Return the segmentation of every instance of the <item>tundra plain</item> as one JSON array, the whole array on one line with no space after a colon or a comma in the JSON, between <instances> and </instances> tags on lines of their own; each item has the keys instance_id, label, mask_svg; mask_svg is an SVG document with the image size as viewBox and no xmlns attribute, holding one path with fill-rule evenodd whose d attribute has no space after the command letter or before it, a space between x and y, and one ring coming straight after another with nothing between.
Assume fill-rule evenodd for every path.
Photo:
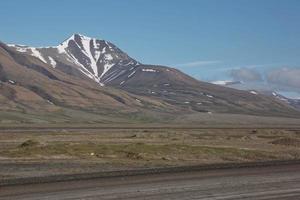
<instances>
[{"instance_id":1,"label":"tundra plain","mask_svg":"<svg viewBox=\"0 0 300 200\"><path fill-rule=\"evenodd\" d=\"M298 160L300 156L300 128L260 127L255 128L243 127L226 127L222 128L200 127L145 127L130 127L54 128L29 128L4 129L0 131L0 179L5 180L19 178L41 177L45 176L75 174L112 171L143 169L162 167L188 166L212 164L237 163L288 160Z\"/></svg>"}]
</instances>

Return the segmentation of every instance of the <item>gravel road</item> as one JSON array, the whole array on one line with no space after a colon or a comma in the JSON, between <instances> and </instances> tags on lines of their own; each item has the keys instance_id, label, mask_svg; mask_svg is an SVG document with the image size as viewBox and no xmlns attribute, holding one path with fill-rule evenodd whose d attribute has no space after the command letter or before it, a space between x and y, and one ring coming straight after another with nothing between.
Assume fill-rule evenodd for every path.
<instances>
[{"instance_id":1,"label":"gravel road","mask_svg":"<svg viewBox=\"0 0 300 200\"><path fill-rule=\"evenodd\" d=\"M87 200L98 199L147 199L151 200L156 199L178 199L182 200L187 199L203 199L207 200L218 199L282 199L300 199L300 164L293 164L289 165L285 165L262 167L256 167L232 169L221 169L187 172L132 176L125 177L103 178L52 183L6 186L0 188L0 199L15 199L30 200L34 199L39 200L48 199L46 200L69 199L83 199Z\"/></svg>"}]
</instances>

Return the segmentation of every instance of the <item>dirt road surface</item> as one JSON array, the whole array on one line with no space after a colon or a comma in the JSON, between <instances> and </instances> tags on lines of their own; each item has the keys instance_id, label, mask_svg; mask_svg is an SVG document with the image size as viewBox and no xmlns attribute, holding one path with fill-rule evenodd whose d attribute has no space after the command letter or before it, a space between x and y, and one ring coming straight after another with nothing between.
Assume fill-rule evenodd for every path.
<instances>
[{"instance_id":1,"label":"dirt road surface","mask_svg":"<svg viewBox=\"0 0 300 200\"><path fill-rule=\"evenodd\" d=\"M293 200L300 199L300 164L293 164L289 165L285 165L262 167L258 167L231 169L221 169L174 173L169 173L146 175L106 178L99 178L84 180L52 183L6 186L0 188L0 200L9 199L35 200L80 199L90 200L97 199L147 199L151 200L156 199L178 199L182 200L187 199L203 199L207 200L218 199L279 199L283 200L286 199Z\"/></svg>"}]
</instances>

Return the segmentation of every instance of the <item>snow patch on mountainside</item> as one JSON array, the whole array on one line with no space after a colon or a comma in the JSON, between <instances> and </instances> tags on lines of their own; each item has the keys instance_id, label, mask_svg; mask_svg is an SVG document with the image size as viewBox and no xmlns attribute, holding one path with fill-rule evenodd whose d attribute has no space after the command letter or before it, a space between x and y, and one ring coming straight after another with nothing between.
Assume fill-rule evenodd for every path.
<instances>
[{"instance_id":1,"label":"snow patch on mountainside","mask_svg":"<svg viewBox=\"0 0 300 200\"><path fill-rule=\"evenodd\" d=\"M157 70L153 69L142 69L143 72L155 72L153 73L158 72Z\"/></svg>"},{"instance_id":2,"label":"snow patch on mountainside","mask_svg":"<svg viewBox=\"0 0 300 200\"><path fill-rule=\"evenodd\" d=\"M47 62L43 56L42 55L37 48L33 47L23 46L25 45L20 45L8 44L9 47L11 47L15 48L16 51L23 53L30 52L30 55L35 57L42 61L42 62L47 63Z\"/></svg>"},{"instance_id":3,"label":"snow patch on mountainside","mask_svg":"<svg viewBox=\"0 0 300 200\"><path fill-rule=\"evenodd\" d=\"M104 74L105 76L106 72L110 70L110 68L114 66L116 64L106 64L105 63L103 72L100 76L100 79Z\"/></svg>"},{"instance_id":4,"label":"snow patch on mountainside","mask_svg":"<svg viewBox=\"0 0 300 200\"><path fill-rule=\"evenodd\" d=\"M14 84L15 84L15 82L11 80L8 80L9 83Z\"/></svg>"},{"instance_id":5,"label":"snow patch on mountainside","mask_svg":"<svg viewBox=\"0 0 300 200\"><path fill-rule=\"evenodd\" d=\"M93 39L83 36L81 36L82 40L81 41L83 45L83 50L86 54L87 56L90 60L90 65L93 70L94 74L95 75L97 76L98 75L98 71L97 62L96 58L94 58L91 52L91 47L90 45L92 40L93 42Z\"/></svg>"},{"instance_id":6,"label":"snow patch on mountainside","mask_svg":"<svg viewBox=\"0 0 300 200\"><path fill-rule=\"evenodd\" d=\"M68 39L66 40L62 43L56 47L58 51L58 53L63 54L64 53L68 54L66 52L66 47L67 49L70 40L74 39L74 35L72 36Z\"/></svg>"},{"instance_id":7,"label":"snow patch on mountainside","mask_svg":"<svg viewBox=\"0 0 300 200\"><path fill-rule=\"evenodd\" d=\"M23 53L25 53L28 49L28 47L24 45L20 45L10 44L6 44L10 47L12 47L16 49L16 51Z\"/></svg>"},{"instance_id":8,"label":"snow patch on mountainside","mask_svg":"<svg viewBox=\"0 0 300 200\"><path fill-rule=\"evenodd\" d=\"M132 73L128 75L128 79L129 78L135 74L136 72L137 71L133 71Z\"/></svg>"},{"instance_id":9,"label":"snow patch on mountainside","mask_svg":"<svg viewBox=\"0 0 300 200\"><path fill-rule=\"evenodd\" d=\"M57 63L56 62L53 58L49 56L48 59L50 60L50 64L55 68Z\"/></svg>"},{"instance_id":10,"label":"snow patch on mountainside","mask_svg":"<svg viewBox=\"0 0 300 200\"><path fill-rule=\"evenodd\" d=\"M39 51L35 48L30 47L30 49L32 53L31 55L38 58L45 63L47 63L47 62L43 57Z\"/></svg>"},{"instance_id":11,"label":"snow patch on mountainside","mask_svg":"<svg viewBox=\"0 0 300 200\"><path fill-rule=\"evenodd\" d=\"M217 80L219 81L214 81L211 83L218 85L223 85L224 86L231 82L232 81L221 80Z\"/></svg>"}]
</instances>

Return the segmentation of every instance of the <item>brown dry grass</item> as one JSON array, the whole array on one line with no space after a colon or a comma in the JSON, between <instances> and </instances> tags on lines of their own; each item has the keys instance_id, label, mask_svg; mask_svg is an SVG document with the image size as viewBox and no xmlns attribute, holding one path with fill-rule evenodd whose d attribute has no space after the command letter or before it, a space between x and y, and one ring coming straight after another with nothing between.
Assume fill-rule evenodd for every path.
<instances>
[{"instance_id":1,"label":"brown dry grass","mask_svg":"<svg viewBox=\"0 0 300 200\"><path fill-rule=\"evenodd\" d=\"M75 173L79 173L96 171L117 169L117 170L149 167L176 166L218 163L297 159L300 159L300 147L296 145L291 145L292 141L300 141L300 130L278 129L186 129L181 130L171 129L121 129L69 130L60 130L40 132L41 131L0 133L0 176L5 177L29 177L37 174L41 175Z\"/></svg>"}]
</instances>

